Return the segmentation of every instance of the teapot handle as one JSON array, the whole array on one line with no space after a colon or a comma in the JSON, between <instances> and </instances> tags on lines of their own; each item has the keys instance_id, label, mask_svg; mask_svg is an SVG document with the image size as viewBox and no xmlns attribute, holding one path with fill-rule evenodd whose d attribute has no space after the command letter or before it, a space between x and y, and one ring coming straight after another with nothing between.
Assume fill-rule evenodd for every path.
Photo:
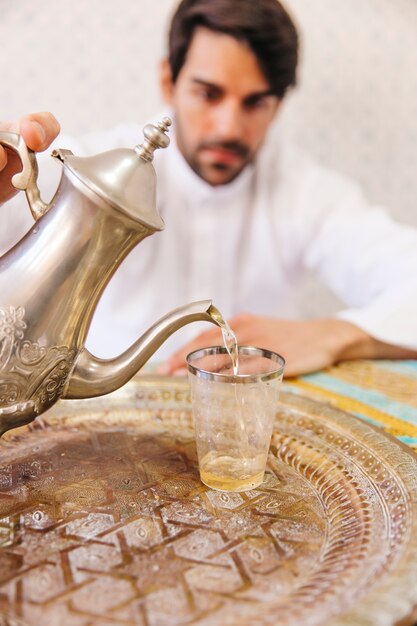
<instances>
[{"instance_id":1,"label":"teapot handle","mask_svg":"<svg viewBox=\"0 0 417 626\"><path fill-rule=\"evenodd\" d=\"M26 195L33 218L37 221L48 209L49 205L43 202L40 196L40 192L37 184L38 166L35 153L27 147L21 135L9 132L0 132L0 144L12 149L18 154L23 166L22 170L14 175L11 182L16 189L25 190Z\"/></svg>"}]
</instances>

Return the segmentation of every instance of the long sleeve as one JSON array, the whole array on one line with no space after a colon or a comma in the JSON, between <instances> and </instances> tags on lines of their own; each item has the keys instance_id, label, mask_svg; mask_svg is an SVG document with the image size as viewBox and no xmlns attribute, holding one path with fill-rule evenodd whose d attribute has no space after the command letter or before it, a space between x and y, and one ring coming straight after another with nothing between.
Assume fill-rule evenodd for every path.
<instances>
[{"instance_id":1,"label":"long sleeve","mask_svg":"<svg viewBox=\"0 0 417 626\"><path fill-rule=\"evenodd\" d=\"M312 207L319 195L319 200L310 232L310 239L306 244L304 255L305 266L316 272L319 278L346 304L346 308L338 313L339 318L352 322L374 337L387 343L413 349L417 348L417 229L395 222L383 208L370 206L356 184L340 176L319 168L309 192Z\"/></svg>"}]
</instances>

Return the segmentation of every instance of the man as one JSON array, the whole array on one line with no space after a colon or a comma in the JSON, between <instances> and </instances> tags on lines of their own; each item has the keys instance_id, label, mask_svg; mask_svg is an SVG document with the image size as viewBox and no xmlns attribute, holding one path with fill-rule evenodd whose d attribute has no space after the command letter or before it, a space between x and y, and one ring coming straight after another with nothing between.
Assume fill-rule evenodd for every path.
<instances>
[{"instance_id":1,"label":"man","mask_svg":"<svg viewBox=\"0 0 417 626\"><path fill-rule=\"evenodd\" d=\"M169 149L156 154L155 165L158 177L158 205L167 230L144 241L129 257L108 288L96 313L87 345L99 357L122 351L139 333L169 309L192 300L211 297L230 324L240 342L276 350L287 358L286 376L322 369L340 360L362 358L417 358L417 234L413 229L395 224L382 210L369 208L355 185L337 174L325 170L287 144L273 124L287 90L295 84L298 44L296 31L288 14L277 0L183 0L174 16L169 36L169 57L161 66L162 91L174 117L174 141ZM294 297L300 275L307 269L313 270L349 306L336 317L300 321ZM123 125L113 131L64 145L78 154L138 143L138 127ZM44 114L25 118L20 125L20 131L33 149L45 148L57 131L56 121ZM187 342L159 370L169 374L182 367L185 355L192 349L221 341L219 331L211 329ZM10 195L10 163L2 178L2 200Z\"/></svg>"}]
</instances>

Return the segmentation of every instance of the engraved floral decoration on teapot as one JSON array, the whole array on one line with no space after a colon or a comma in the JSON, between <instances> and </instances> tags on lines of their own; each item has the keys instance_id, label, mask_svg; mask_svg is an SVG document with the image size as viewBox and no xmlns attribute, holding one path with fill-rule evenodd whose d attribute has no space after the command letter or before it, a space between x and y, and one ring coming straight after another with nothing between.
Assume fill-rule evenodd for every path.
<instances>
[{"instance_id":1,"label":"engraved floral decoration on teapot","mask_svg":"<svg viewBox=\"0 0 417 626\"><path fill-rule=\"evenodd\" d=\"M24 318L25 312L23 307L0 307L0 402L3 407L19 404L23 404L29 409L34 409L36 413L40 413L51 405L60 395L74 361L76 351L65 346L45 348L36 343L25 339L25 332L27 325ZM24 401L28 396L32 397L30 401Z\"/></svg>"}]
</instances>

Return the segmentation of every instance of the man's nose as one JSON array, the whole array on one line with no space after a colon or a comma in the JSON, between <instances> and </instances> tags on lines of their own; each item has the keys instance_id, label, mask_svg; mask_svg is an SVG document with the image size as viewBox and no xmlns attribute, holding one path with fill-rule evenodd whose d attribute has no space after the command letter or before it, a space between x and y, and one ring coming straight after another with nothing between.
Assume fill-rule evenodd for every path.
<instances>
[{"instance_id":1,"label":"man's nose","mask_svg":"<svg viewBox=\"0 0 417 626\"><path fill-rule=\"evenodd\" d=\"M218 106L214 117L215 131L216 135L226 141L237 140L241 139L243 135L243 125L244 121L240 103L236 103L232 101L227 101Z\"/></svg>"}]
</instances>

